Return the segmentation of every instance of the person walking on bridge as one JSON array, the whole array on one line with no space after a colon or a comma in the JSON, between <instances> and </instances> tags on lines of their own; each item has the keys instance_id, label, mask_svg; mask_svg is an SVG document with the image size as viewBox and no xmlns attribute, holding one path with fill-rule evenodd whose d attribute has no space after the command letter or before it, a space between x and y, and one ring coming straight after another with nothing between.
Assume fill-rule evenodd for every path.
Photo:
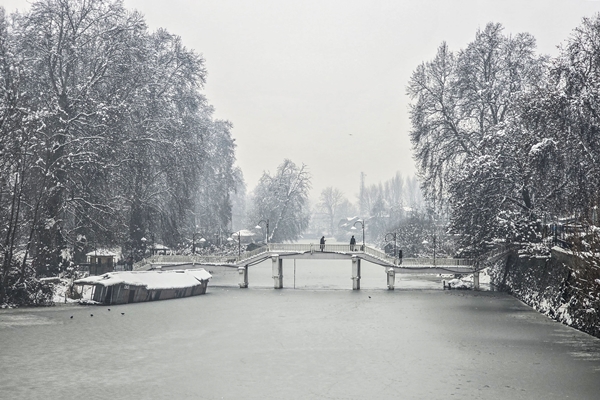
<instances>
[{"instance_id":1,"label":"person walking on bridge","mask_svg":"<svg viewBox=\"0 0 600 400\"><path fill-rule=\"evenodd\" d=\"M320 248L321 252L323 252L325 247L325 238L323 235L322 238L320 240Z\"/></svg>"},{"instance_id":2,"label":"person walking on bridge","mask_svg":"<svg viewBox=\"0 0 600 400\"><path fill-rule=\"evenodd\" d=\"M353 234L350 240L350 251L355 251L355 247L356 241L354 237L354 236Z\"/></svg>"}]
</instances>

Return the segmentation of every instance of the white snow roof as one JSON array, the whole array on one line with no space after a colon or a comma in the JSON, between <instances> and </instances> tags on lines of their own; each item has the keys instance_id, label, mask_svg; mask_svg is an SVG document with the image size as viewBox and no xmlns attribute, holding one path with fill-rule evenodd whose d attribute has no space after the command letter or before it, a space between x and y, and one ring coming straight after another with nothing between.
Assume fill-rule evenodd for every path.
<instances>
[{"instance_id":1,"label":"white snow roof","mask_svg":"<svg viewBox=\"0 0 600 400\"><path fill-rule=\"evenodd\" d=\"M201 268L200 269L188 270L154 271L134 271L112 272L103 275L84 278L75 281L74 283L80 285L95 285L110 286L120 284L145 287L149 290L170 289L176 289L197 286L199 282L209 280L212 276L209 272Z\"/></svg>"},{"instance_id":2,"label":"white snow roof","mask_svg":"<svg viewBox=\"0 0 600 400\"><path fill-rule=\"evenodd\" d=\"M237 238L238 234L238 232L241 237L251 237L256 235L256 233L249 230L243 229L241 231L235 232L230 236L233 238Z\"/></svg>"}]
</instances>

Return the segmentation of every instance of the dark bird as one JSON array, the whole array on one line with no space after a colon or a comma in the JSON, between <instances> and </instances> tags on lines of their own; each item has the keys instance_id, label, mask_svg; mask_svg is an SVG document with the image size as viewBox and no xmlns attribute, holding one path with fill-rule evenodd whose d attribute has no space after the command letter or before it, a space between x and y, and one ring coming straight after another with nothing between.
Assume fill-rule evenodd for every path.
<instances>
[{"instance_id":1,"label":"dark bird","mask_svg":"<svg viewBox=\"0 0 600 400\"><path fill-rule=\"evenodd\" d=\"M121 315L124 315L126 313L122 312Z\"/></svg>"},{"instance_id":2,"label":"dark bird","mask_svg":"<svg viewBox=\"0 0 600 400\"><path fill-rule=\"evenodd\" d=\"M108 311L111 311L110 307L109 309L108 307Z\"/></svg>"},{"instance_id":3,"label":"dark bird","mask_svg":"<svg viewBox=\"0 0 600 400\"><path fill-rule=\"evenodd\" d=\"M91 317L93 317L93 314L90 314Z\"/></svg>"},{"instance_id":4,"label":"dark bird","mask_svg":"<svg viewBox=\"0 0 600 400\"><path fill-rule=\"evenodd\" d=\"M371 296L368 296L368 298L371 298Z\"/></svg>"},{"instance_id":5,"label":"dark bird","mask_svg":"<svg viewBox=\"0 0 600 400\"><path fill-rule=\"evenodd\" d=\"M73 319L73 316L70 316L70 319Z\"/></svg>"}]
</instances>

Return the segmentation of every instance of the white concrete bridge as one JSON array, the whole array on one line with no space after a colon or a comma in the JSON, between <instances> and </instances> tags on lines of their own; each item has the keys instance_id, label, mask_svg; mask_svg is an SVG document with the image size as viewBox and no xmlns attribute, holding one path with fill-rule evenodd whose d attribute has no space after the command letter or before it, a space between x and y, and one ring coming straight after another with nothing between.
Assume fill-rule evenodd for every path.
<instances>
[{"instance_id":1,"label":"white concrete bridge","mask_svg":"<svg viewBox=\"0 0 600 400\"><path fill-rule=\"evenodd\" d=\"M237 268L240 276L239 286L246 289L249 285L249 267L271 259L274 283L274 288L279 289L284 287L283 274L283 261L288 259L323 260L351 260L353 289L359 291L361 276L361 262L366 261L383 267L387 277L387 283L388 289L394 289L395 277L396 273L405 274L474 274L474 288L479 289L479 269L473 259L442 258L406 258L402 259L391 257L379 249L363 245L325 244L321 250L320 244L292 244L270 243L253 251L244 253L240 256L203 256L199 255L189 256L155 256L136 264L136 269L181 268L186 268L218 266Z\"/></svg>"}]
</instances>

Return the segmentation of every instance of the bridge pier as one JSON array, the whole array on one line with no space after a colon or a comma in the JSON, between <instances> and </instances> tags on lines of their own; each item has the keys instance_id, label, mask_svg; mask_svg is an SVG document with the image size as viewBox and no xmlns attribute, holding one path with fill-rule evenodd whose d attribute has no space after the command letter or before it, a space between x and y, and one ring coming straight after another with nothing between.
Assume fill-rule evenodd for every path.
<instances>
[{"instance_id":1,"label":"bridge pier","mask_svg":"<svg viewBox=\"0 0 600 400\"><path fill-rule=\"evenodd\" d=\"M479 290L480 288L479 277L479 273L478 271L473 273L473 289L475 290Z\"/></svg>"},{"instance_id":2,"label":"bridge pier","mask_svg":"<svg viewBox=\"0 0 600 400\"><path fill-rule=\"evenodd\" d=\"M360 290L361 268L361 259L355 256L352 256L352 274L353 286L353 290Z\"/></svg>"},{"instance_id":3,"label":"bridge pier","mask_svg":"<svg viewBox=\"0 0 600 400\"><path fill-rule=\"evenodd\" d=\"M248 266L246 265L247 266L242 266L238 267L238 271L240 278L239 287L242 288L248 288Z\"/></svg>"},{"instance_id":4,"label":"bridge pier","mask_svg":"<svg viewBox=\"0 0 600 400\"><path fill-rule=\"evenodd\" d=\"M271 257L272 259L272 268L274 283L274 287L275 289L279 289L283 288L283 259L280 258L276 255L275 255Z\"/></svg>"},{"instance_id":5,"label":"bridge pier","mask_svg":"<svg viewBox=\"0 0 600 400\"><path fill-rule=\"evenodd\" d=\"M387 269L387 285L389 290L394 290L395 286L395 269L391 267Z\"/></svg>"}]
</instances>

